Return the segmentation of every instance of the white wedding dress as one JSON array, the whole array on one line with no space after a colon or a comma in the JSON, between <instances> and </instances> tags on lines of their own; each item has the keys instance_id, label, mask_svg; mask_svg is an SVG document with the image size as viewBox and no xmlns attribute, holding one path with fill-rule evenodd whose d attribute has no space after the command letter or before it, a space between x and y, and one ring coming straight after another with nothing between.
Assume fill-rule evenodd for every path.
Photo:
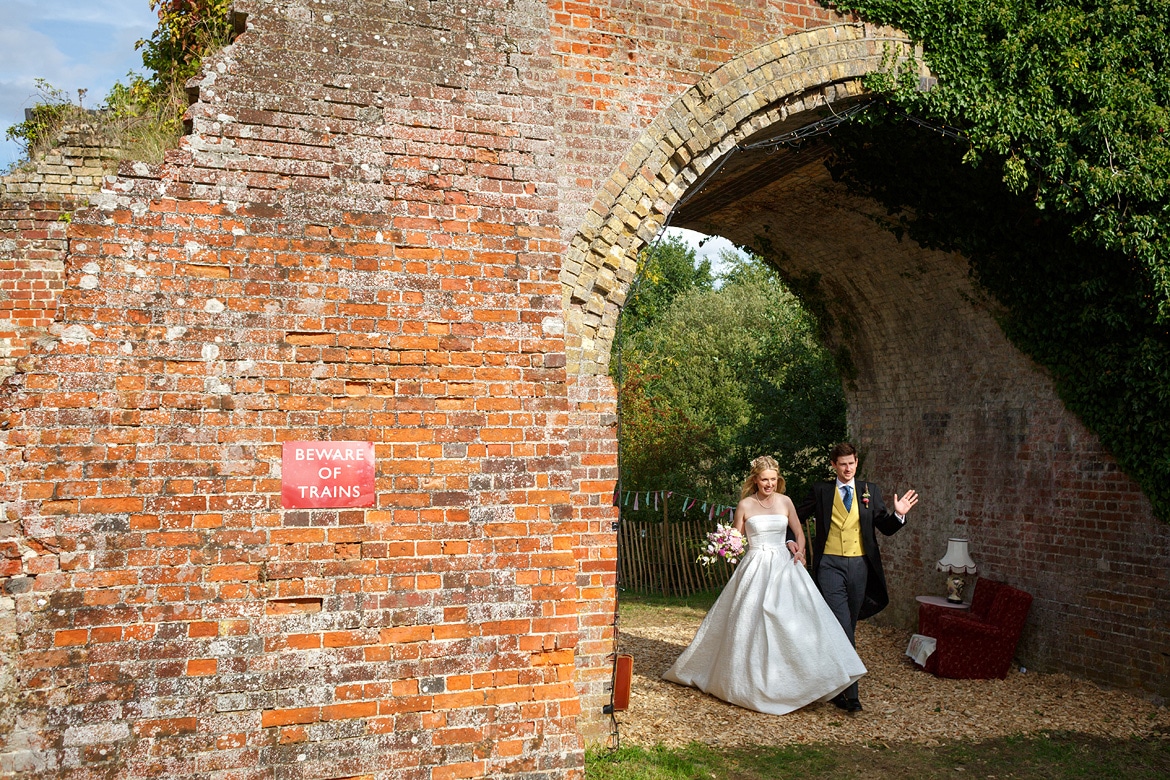
<instances>
[{"instance_id":1,"label":"white wedding dress","mask_svg":"<svg viewBox=\"0 0 1170 780\"><path fill-rule=\"evenodd\" d=\"M818 700L827 701L866 673L865 667L803 565L797 565L785 544L788 522L785 515L756 515L745 521L749 547L715 604L711 607L689 646L663 676L667 680L695 687L732 704L765 713L785 714Z\"/></svg>"}]
</instances>

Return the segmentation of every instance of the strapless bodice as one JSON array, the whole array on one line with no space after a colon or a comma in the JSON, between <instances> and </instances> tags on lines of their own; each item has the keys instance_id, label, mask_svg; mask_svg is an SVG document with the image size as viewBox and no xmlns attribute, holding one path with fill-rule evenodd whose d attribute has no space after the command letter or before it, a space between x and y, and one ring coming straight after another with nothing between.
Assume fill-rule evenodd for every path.
<instances>
[{"instance_id":1,"label":"strapless bodice","mask_svg":"<svg viewBox=\"0 0 1170 780\"><path fill-rule=\"evenodd\" d=\"M760 550L773 549L785 549L785 543L787 538L788 522L787 516L783 514L765 514L752 516L745 521L746 534L750 549Z\"/></svg>"}]
</instances>

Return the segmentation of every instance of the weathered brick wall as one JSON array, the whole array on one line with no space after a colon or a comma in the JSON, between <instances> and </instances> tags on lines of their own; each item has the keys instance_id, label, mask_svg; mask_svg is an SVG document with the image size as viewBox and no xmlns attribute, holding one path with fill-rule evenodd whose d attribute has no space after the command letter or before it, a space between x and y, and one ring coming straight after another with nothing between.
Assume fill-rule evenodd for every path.
<instances>
[{"instance_id":1,"label":"weathered brick wall","mask_svg":"<svg viewBox=\"0 0 1170 780\"><path fill-rule=\"evenodd\" d=\"M68 128L60 134L55 148L0 178L0 379L12 372L18 359L26 355L30 341L46 336L54 317L56 297L64 286L64 263L68 222L75 211L100 189L103 176L115 168L119 150L118 142L89 125L81 124Z\"/></svg>"},{"instance_id":2,"label":"weathered brick wall","mask_svg":"<svg viewBox=\"0 0 1170 780\"><path fill-rule=\"evenodd\" d=\"M4 648L17 673L6 695L20 697L0 755L3 770L17 774L219 776L432 776L489 774L573 775L579 771L582 734L602 737L613 646L615 420L612 384L603 376L566 372L562 252L594 187L582 167L563 193L566 148L592 147L588 174L598 180L618 163L653 112L727 59L806 21L802 10L785 23L777 7L725 8L714 26L699 6L647 17L643 32L626 37L648 53L601 56L577 22L553 30L548 7L534 4L424 9L368 3L241 3L250 31L208 66L189 118L194 133L162 168L132 164L73 225L55 334L8 384L5 483L10 546L22 563L7 583L21 644ZM279 509L279 442L297 438L369 438L377 443L379 505L371 511L287 512ZM570 122L569 52L584 73L646 68L618 85L630 110L616 123ZM704 30L718 40L671 65L675 29Z\"/></svg>"},{"instance_id":3,"label":"weathered brick wall","mask_svg":"<svg viewBox=\"0 0 1170 780\"><path fill-rule=\"evenodd\" d=\"M605 197L611 174L647 126L688 88L727 63L787 35L843 21L841 16L813 1L750 0L733 4L691 0L675 3L630 3L620 0L593 2L551 2L550 30L558 77L556 107L560 138L557 161L561 222L564 240L569 241L586 221L587 211L598 197ZM749 60L736 63L721 76L723 82L757 69L760 63Z\"/></svg>"},{"instance_id":4,"label":"weathered brick wall","mask_svg":"<svg viewBox=\"0 0 1170 780\"><path fill-rule=\"evenodd\" d=\"M594 509L573 505L574 474L568 428L603 424L582 411L571 419L564 365L547 35L529 23L546 14L544 6L492 4L419 10L376 3L252 4L252 30L210 68L191 118L197 137L169 165L124 176L72 225L59 341L9 382L5 477L25 570L9 583L20 628L17 717L4 745L5 770L26 776L345 777L573 776L581 765L576 668L579 575L612 595L613 582L576 564L575 549L598 558L580 524ZM281 439L373 439L379 460L377 507L358 511L281 511L279 493Z\"/></svg>"},{"instance_id":5,"label":"weathered brick wall","mask_svg":"<svg viewBox=\"0 0 1170 780\"><path fill-rule=\"evenodd\" d=\"M609 341L637 251L697 177L736 142L774 126L795 126L830 103L859 95L859 78L905 41L893 31L846 24L797 32L829 18L817 4L694 4L651 9L524 2L448 6L348 0L240 2L248 31L208 65L189 117L194 134L159 168L130 164L72 224L52 338L36 346L4 388L0 545L6 562L0 624L17 626L0 647L0 774L27 777L322 778L579 777L583 736L603 737L613 639L616 445L614 390L605 373ZM377 505L371 509L286 511L280 507L280 444L297 439L372 439L377 451ZM850 394L851 413L878 477L896 485L910 465L930 496L946 485L897 446L888 460L873 441L895 441L901 421L935 402L916 386L904 389L885 417L885 373ZM915 559L894 545L891 566L904 596ZM951 443L914 454L949 474ZM1050 390L1034 384L1022 397L1056 410ZM1001 344L1004 372L1031 370ZM856 354L882 356L878 344L861 341ZM957 402L986 408L974 390ZM940 280L965 280L939 265Z\"/></svg>"}]
</instances>

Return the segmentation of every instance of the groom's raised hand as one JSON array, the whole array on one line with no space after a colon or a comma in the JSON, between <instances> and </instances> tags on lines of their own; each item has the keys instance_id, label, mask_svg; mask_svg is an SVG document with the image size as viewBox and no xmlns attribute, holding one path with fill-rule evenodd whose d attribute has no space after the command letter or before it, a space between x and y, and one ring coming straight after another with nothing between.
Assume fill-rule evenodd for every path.
<instances>
[{"instance_id":1,"label":"groom's raised hand","mask_svg":"<svg viewBox=\"0 0 1170 780\"><path fill-rule=\"evenodd\" d=\"M900 499L896 493L894 494L893 506L896 514L903 516L907 514L918 501L918 494L912 489L906 491Z\"/></svg>"}]
</instances>

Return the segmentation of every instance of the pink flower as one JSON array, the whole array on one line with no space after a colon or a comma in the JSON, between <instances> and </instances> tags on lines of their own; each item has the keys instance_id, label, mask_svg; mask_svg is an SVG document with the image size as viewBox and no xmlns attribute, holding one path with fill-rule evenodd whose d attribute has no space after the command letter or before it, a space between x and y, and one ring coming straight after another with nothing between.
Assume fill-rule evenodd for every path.
<instances>
[{"instance_id":1,"label":"pink flower","mask_svg":"<svg viewBox=\"0 0 1170 780\"><path fill-rule=\"evenodd\" d=\"M716 525L716 530L707 534L707 543L697 560L701 565L708 566L722 559L733 566L745 552L746 540L741 532L732 527L721 523Z\"/></svg>"}]
</instances>

